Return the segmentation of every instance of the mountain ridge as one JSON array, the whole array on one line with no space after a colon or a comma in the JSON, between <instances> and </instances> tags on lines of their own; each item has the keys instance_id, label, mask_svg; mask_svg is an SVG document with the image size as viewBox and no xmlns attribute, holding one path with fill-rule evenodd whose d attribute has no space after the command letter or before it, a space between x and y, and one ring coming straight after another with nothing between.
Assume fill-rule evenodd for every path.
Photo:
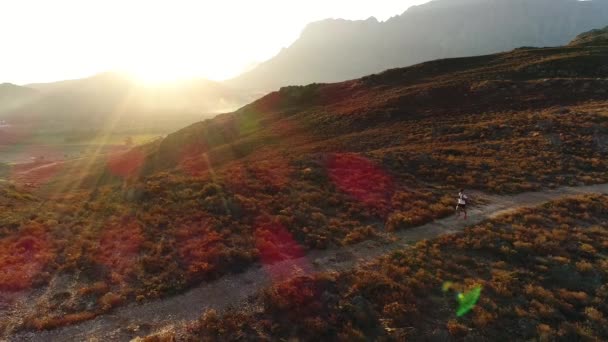
<instances>
[{"instance_id":1,"label":"mountain ridge","mask_svg":"<svg viewBox=\"0 0 608 342\"><path fill-rule=\"evenodd\" d=\"M592 30L581 34L577 36L574 40L570 42L569 46L582 45L608 45L608 26L604 27L606 28Z\"/></svg>"},{"instance_id":2,"label":"mountain ridge","mask_svg":"<svg viewBox=\"0 0 608 342\"><path fill-rule=\"evenodd\" d=\"M606 46L591 48L583 46L566 46L553 48L522 48L500 54L434 60L408 67L391 69L354 80L334 83L315 83L304 86L289 86L270 93L232 113L227 113L189 126L170 134L156 145L147 158L145 173L167 169L166 165L180 169L183 165L198 160L203 156L216 162L214 167L255 154L257 148L273 146L277 143L301 145L298 137L305 135L312 139L329 139L342 135L357 134L375 127L411 120L421 120L448 115L479 114L491 110L517 111L573 104L588 99L597 100L603 96L608 71ZM578 87L576 91L567 90L569 86ZM188 147L188 153L179 152ZM307 135L313 131L314 138Z\"/></svg>"},{"instance_id":3,"label":"mountain ridge","mask_svg":"<svg viewBox=\"0 0 608 342\"><path fill-rule=\"evenodd\" d=\"M608 1L596 0L581 2L574 0L540 1L516 0L509 1L483 0L463 1L436 0L425 4L412 7L400 15L391 18L384 22L366 20L350 21L337 19L324 20L307 25L298 40L275 56L252 70L227 82L234 87L246 89L262 89L268 91L289 85L300 85L315 82L333 82L356 78L390 68L407 66L429 60L452 57L479 55L510 50L522 46L557 46L564 45L578 34L593 28L605 26L608 15Z\"/></svg>"},{"instance_id":4,"label":"mountain ridge","mask_svg":"<svg viewBox=\"0 0 608 342\"><path fill-rule=\"evenodd\" d=\"M23 105L28 102L35 97L38 93L37 91L31 88L10 83L2 83L0 86L0 116L4 113L15 109Z\"/></svg>"},{"instance_id":5,"label":"mountain ridge","mask_svg":"<svg viewBox=\"0 0 608 342\"><path fill-rule=\"evenodd\" d=\"M2 97L0 88L0 118L16 124L25 125L32 125L45 129L62 130L97 128L111 124L131 127L136 130L143 119L154 120L172 117L178 114L184 117L180 124L196 121L219 112L233 110L250 98L218 82L201 79L186 80L156 85L148 85L126 75L115 72L106 72L84 78L45 83L34 83L17 89L30 89L30 96Z\"/></svg>"}]
</instances>

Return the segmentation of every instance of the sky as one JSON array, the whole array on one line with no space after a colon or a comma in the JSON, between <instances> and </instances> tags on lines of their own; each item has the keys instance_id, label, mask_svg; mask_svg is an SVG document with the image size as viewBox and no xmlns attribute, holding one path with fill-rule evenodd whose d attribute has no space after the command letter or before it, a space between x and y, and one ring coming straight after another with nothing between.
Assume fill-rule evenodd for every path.
<instances>
[{"instance_id":1,"label":"sky","mask_svg":"<svg viewBox=\"0 0 608 342\"><path fill-rule=\"evenodd\" d=\"M410 6L423 3L429 0L227 0L168 0L164 1L150 0L0 0L0 82L22 84L80 78L106 71L125 71L148 81L159 81L193 77L201 77L217 80L228 79L275 55L296 40L304 27L311 22L328 18L363 19L373 16L382 21L402 13Z\"/></svg>"}]
</instances>

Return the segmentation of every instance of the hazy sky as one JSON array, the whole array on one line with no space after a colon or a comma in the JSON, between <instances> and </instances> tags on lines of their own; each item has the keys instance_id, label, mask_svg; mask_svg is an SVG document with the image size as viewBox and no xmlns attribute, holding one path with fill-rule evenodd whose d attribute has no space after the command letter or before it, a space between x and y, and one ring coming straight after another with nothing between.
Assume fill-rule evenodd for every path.
<instances>
[{"instance_id":1,"label":"hazy sky","mask_svg":"<svg viewBox=\"0 0 608 342\"><path fill-rule=\"evenodd\" d=\"M107 70L126 70L148 79L169 79L177 77L199 76L218 80L234 76L255 63L268 59L293 42L307 23L326 18L365 19L371 16L384 20L403 12L411 5L423 3L429 0L257 0L169 0L165 1L141 0L0 0L0 81L20 84L51 81L83 77Z\"/></svg>"}]
</instances>

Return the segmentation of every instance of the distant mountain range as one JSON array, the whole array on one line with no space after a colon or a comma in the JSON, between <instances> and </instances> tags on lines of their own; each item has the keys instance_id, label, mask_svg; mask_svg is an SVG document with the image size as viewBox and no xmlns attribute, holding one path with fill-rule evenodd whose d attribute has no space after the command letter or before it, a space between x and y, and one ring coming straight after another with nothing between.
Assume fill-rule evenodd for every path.
<instances>
[{"instance_id":1,"label":"distant mountain range","mask_svg":"<svg viewBox=\"0 0 608 342\"><path fill-rule=\"evenodd\" d=\"M144 123L156 125L167 131L216 113L234 110L267 92L285 86L348 80L398 67L403 67L426 61L452 57L481 55L505 51L524 46L544 47L564 45L581 33L608 24L608 0L435 0L426 4L412 7L402 14L381 23L373 18L361 21L331 19L310 24L303 31L299 39L276 56L234 79L222 83L199 79L158 87L146 87L118 74L106 73L83 79L43 84L34 84L24 87L7 84L0 85L0 120L42 124L48 128L55 126L60 129L95 127L111 125L128 129ZM182 119L168 127L168 120Z\"/></svg>"},{"instance_id":2,"label":"distant mountain range","mask_svg":"<svg viewBox=\"0 0 608 342\"><path fill-rule=\"evenodd\" d=\"M361 21L334 19L313 23L306 27L297 41L268 61L230 81L230 85L238 88L268 91L289 85L301 85L317 82L332 82L351 79L392 68L408 66L425 61L444 58L480 55L505 51L524 46L544 47L565 45L579 33L608 25L608 0L436 0L422 5L412 7L402 14L380 23L374 18Z\"/></svg>"},{"instance_id":3,"label":"distant mountain range","mask_svg":"<svg viewBox=\"0 0 608 342\"><path fill-rule=\"evenodd\" d=\"M109 72L96 75L89 78L23 86L8 84L0 84L0 118L15 124L30 124L43 125L46 129L63 130L98 128L110 125L123 129L138 128L142 125L157 125L161 127L169 122L175 122L173 129L188 123L177 119L181 117L187 121L194 122L211 116L219 112L232 110L250 99L232 91L220 83L201 79L197 79L156 86L148 86L118 73Z\"/></svg>"},{"instance_id":4,"label":"distant mountain range","mask_svg":"<svg viewBox=\"0 0 608 342\"><path fill-rule=\"evenodd\" d=\"M5 112L18 108L23 105L27 103L38 95L37 91L31 88L19 86L12 84L8 83L0 84L0 115Z\"/></svg>"}]
</instances>

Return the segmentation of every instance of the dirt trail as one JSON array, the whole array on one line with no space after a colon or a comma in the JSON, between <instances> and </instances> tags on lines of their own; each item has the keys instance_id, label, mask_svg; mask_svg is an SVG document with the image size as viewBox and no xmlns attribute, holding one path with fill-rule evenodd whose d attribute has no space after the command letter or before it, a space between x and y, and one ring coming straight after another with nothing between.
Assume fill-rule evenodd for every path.
<instances>
[{"instance_id":1,"label":"dirt trail","mask_svg":"<svg viewBox=\"0 0 608 342\"><path fill-rule=\"evenodd\" d=\"M247 298L274 281L294 275L330 271L342 271L352 268L358 264L372 260L391 251L408 246L421 240L459 232L464 228L509 211L541 204L548 201L579 194L596 193L608 194L608 184L573 187L564 187L559 189L525 193L509 196L483 196L489 200L487 204L470 210L470 216L468 220L457 219L453 216L393 234L394 242L367 241L356 245L332 250L311 252L303 258L285 261L269 266L255 266L243 273L225 276L216 281L203 284L180 295L160 300L126 306L92 320L75 325L49 331L20 333L10 337L8 341L125 341L189 321L199 318L202 312L212 308L220 311L227 308L244 304Z\"/></svg>"}]
</instances>

